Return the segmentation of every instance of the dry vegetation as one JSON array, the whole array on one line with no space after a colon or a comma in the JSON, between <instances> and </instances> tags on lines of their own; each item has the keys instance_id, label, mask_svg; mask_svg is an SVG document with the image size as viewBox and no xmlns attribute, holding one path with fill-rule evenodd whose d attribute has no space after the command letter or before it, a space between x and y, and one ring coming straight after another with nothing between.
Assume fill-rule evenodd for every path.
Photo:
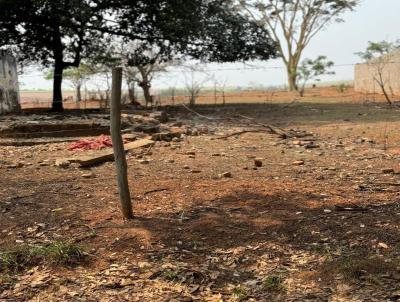
<instances>
[{"instance_id":1,"label":"dry vegetation","mask_svg":"<svg viewBox=\"0 0 400 302\"><path fill-rule=\"evenodd\" d=\"M228 91L224 93L218 91L216 99L213 92L203 91L197 100L197 104L214 104L222 105L225 99L226 104L277 104L289 102L302 102L345 103L367 103L384 101L384 96L377 93L365 93L355 92L352 86L345 84L338 84L328 87L319 87L307 89L303 97L299 97L298 92L289 92L282 90L258 90ZM51 92L22 92L21 95L23 109L38 108L50 108L52 95ZM101 102L94 100L88 100L77 103L73 101L74 93L70 92L64 92L66 100L64 103L65 108L70 109L79 109L104 108L107 106L105 101ZM155 93L155 100L163 105L171 105L175 104L188 103L189 96L185 96L177 95L173 97L167 95L160 97ZM144 100L139 100L143 104Z\"/></svg>"},{"instance_id":2,"label":"dry vegetation","mask_svg":"<svg viewBox=\"0 0 400 302\"><path fill-rule=\"evenodd\" d=\"M186 126L199 129L201 136L188 136L181 142L158 142L153 148L136 151L128 156L130 186L133 193L136 218L132 221L123 221L117 205L118 198L113 165L109 162L86 170L73 165L64 169L53 165L56 158L72 156L67 143L56 143L26 147L0 146L0 301L398 301L400 297L400 202L399 197L400 179L399 110L387 108L383 103L367 104L339 102L320 103L313 102L246 105L231 105L215 108L204 106L197 109L200 113L217 119L210 121L176 108L169 113ZM256 122L312 132L312 137L283 139L266 133L248 133L221 140L214 138L256 126L250 121L237 118L238 114L254 117ZM255 158L262 162L262 167L255 167Z\"/></svg>"}]
</instances>

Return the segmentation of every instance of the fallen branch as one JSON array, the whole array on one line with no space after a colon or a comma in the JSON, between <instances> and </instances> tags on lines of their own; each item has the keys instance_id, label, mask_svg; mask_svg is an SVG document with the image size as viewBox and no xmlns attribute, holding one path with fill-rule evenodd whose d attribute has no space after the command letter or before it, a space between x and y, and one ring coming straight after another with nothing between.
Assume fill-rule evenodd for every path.
<instances>
[{"instance_id":1,"label":"fallen branch","mask_svg":"<svg viewBox=\"0 0 400 302\"><path fill-rule=\"evenodd\" d=\"M259 123L254 120L255 119L241 114L235 116L240 117L247 120L252 121L253 124L266 128L271 134L273 134L277 135L283 139L292 138L296 137L299 138L308 137L313 135L305 132L293 131L295 130L285 131L284 129L270 125Z\"/></svg>"},{"instance_id":2,"label":"fallen branch","mask_svg":"<svg viewBox=\"0 0 400 302\"><path fill-rule=\"evenodd\" d=\"M244 115L239 115L241 114L237 115L237 116L242 118L248 120L252 121L253 123L259 126L266 128L270 133L275 134L285 139L286 138L290 136L286 133L286 131L280 128L269 125L264 124L256 122L254 119L255 118L248 117Z\"/></svg>"},{"instance_id":3,"label":"fallen branch","mask_svg":"<svg viewBox=\"0 0 400 302\"><path fill-rule=\"evenodd\" d=\"M202 118L213 121L215 120L219 120L219 118L214 118L208 117L197 112L193 110L184 104L181 104L185 109L193 113Z\"/></svg>"},{"instance_id":4,"label":"fallen branch","mask_svg":"<svg viewBox=\"0 0 400 302\"><path fill-rule=\"evenodd\" d=\"M168 191L168 189L166 188L162 188L160 189L156 189L148 191L147 191L142 195L144 196L148 195L152 193L160 192L164 191Z\"/></svg>"},{"instance_id":5,"label":"fallen branch","mask_svg":"<svg viewBox=\"0 0 400 302\"><path fill-rule=\"evenodd\" d=\"M149 155L150 154L152 149L153 149L154 144L151 144L144 153L143 151L144 156L145 155Z\"/></svg>"},{"instance_id":6,"label":"fallen branch","mask_svg":"<svg viewBox=\"0 0 400 302\"><path fill-rule=\"evenodd\" d=\"M400 183L376 183L373 185L384 186L394 186L398 187L396 186L400 187Z\"/></svg>"},{"instance_id":7,"label":"fallen branch","mask_svg":"<svg viewBox=\"0 0 400 302\"><path fill-rule=\"evenodd\" d=\"M235 136L237 136L248 133L262 133L266 131L264 130L243 130L241 131L235 132L230 134L218 137L216 138L211 139L214 140L220 140L229 138Z\"/></svg>"},{"instance_id":8,"label":"fallen branch","mask_svg":"<svg viewBox=\"0 0 400 302\"><path fill-rule=\"evenodd\" d=\"M369 208L363 207L356 205L335 205L335 209L338 211L343 211L360 212L364 212L369 211Z\"/></svg>"}]
</instances>

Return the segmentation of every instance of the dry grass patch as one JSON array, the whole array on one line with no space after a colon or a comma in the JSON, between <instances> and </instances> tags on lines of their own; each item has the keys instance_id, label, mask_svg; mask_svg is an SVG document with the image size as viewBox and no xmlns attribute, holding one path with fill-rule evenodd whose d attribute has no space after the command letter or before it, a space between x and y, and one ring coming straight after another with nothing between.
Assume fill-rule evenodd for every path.
<instances>
[{"instance_id":1,"label":"dry grass patch","mask_svg":"<svg viewBox=\"0 0 400 302\"><path fill-rule=\"evenodd\" d=\"M0 272L19 271L42 263L46 263L66 265L73 265L81 262L84 257L83 249L78 245L67 242L53 242L42 246L25 244L11 247L4 250L0 251Z\"/></svg>"},{"instance_id":2,"label":"dry grass patch","mask_svg":"<svg viewBox=\"0 0 400 302\"><path fill-rule=\"evenodd\" d=\"M396 273L396 269L400 263L399 259L390 262L381 257L376 256L370 257L360 256L349 256L348 258L344 258L331 261L327 265L324 269L325 276L329 278L334 278L334 275L341 275L345 281L350 282L364 281L368 281L372 283L383 275L391 275Z\"/></svg>"},{"instance_id":3,"label":"dry grass patch","mask_svg":"<svg viewBox=\"0 0 400 302\"><path fill-rule=\"evenodd\" d=\"M286 291L287 290L286 285L286 281L284 277L283 276L273 275L274 276L269 276L263 280L263 288L268 291L273 292L279 292L281 293Z\"/></svg>"}]
</instances>

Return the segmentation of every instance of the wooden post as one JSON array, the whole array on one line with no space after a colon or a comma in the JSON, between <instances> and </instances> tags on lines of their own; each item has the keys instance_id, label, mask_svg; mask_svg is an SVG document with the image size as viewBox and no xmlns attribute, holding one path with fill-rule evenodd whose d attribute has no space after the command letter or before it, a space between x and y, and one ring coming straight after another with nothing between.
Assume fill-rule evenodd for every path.
<instances>
[{"instance_id":1,"label":"wooden post","mask_svg":"<svg viewBox=\"0 0 400 302\"><path fill-rule=\"evenodd\" d=\"M127 173L127 163L121 132L121 100L122 78L122 68L116 66L112 71L112 88L110 121L111 127L110 131L113 145L115 164L116 168L121 210L123 215L127 219L133 219L132 205L129 188Z\"/></svg>"}]
</instances>

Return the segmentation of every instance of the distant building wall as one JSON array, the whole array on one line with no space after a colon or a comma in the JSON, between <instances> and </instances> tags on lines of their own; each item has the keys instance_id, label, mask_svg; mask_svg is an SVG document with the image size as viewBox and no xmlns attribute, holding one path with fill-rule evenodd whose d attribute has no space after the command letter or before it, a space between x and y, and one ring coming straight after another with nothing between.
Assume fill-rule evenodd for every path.
<instances>
[{"instance_id":1,"label":"distant building wall","mask_svg":"<svg viewBox=\"0 0 400 302\"><path fill-rule=\"evenodd\" d=\"M379 85L374 79L373 74L377 75L376 67L373 63L369 64L365 63L366 64L357 64L355 67L355 72L354 87L356 92L369 93L383 93ZM385 64L383 71L383 78L386 84L385 89L390 93L396 95L400 95L400 53L397 53L392 56L389 63Z\"/></svg>"},{"instance_id":2,"label":"distant building wall","mask_svg":"<svg viewBox=\"0 0 400 302\"><path fill-rule=\"evenodd\" d=\"M2 114L14 112L18 112L20 109L19 88L18 81L17 66L15 58L10 54L6 51L0 50L0 114Z\"/></svg>"}]
</instances>

